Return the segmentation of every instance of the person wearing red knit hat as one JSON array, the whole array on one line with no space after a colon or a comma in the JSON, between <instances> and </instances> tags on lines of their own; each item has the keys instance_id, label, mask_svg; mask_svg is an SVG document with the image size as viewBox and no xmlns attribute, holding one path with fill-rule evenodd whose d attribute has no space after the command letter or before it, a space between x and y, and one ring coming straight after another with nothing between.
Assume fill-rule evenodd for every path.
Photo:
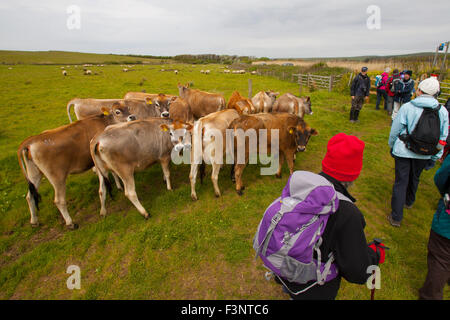
<instances>
[{"instance_id":1,"label":"person wearing red knit hat","mask_svg":"<svg viewBox=\"0 0 450 320\"><path fill-rule=\"evenodd\" d=\"M327 146L327 152L322 162L322 170L319 174L330 182L338 193L342 194L344 199L340 198L338 210L329 217L322 235L322 242L320 249L322 257L328 257L332 252L340 274L335 279L313 287L301 294L295 295L291 292L302 292L310 283L302 285L293 282L283 281L288 290L283 290L295 300L326 300L335 299L339 289L342 277L352 283L365 284L371 275L367 271L370 266L381 264L385 261L385 247L378 239L368 245L364 232L365 220L363 215L353 202L357 202L350 194L347 189L360 175L363 165L364 142L355 136L339 133L330 139Z\"/></svg>"}]
</instances>

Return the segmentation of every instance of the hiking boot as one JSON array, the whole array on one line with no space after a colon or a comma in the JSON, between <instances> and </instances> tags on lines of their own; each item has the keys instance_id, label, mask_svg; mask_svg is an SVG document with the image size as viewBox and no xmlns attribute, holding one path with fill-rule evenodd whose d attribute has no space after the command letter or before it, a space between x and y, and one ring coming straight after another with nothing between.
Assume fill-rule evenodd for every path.
<instances>
[{"instance_id":1,"label":"hiking boot","mask_svg":"<svg viewBox=\"0 0 450 320\"><path fill-rule=\"evenodd\" d=\"M399 227L401 226L401 222L400 221L396 221L393 219L391 214L389 214L388 213L387 218L391 225L395 227Z\"/></svg>"},{"instance_id":2,"label":"hiking boot","mask_svg":"<svg viewBox=\"0 0 450 320\"><path fill-rule=\"evenodd\" d=\"M409 209L410 209L414 206L412 204L410 205L406 205L405 203L404 208Z\"/></svg>"}]
</instances>

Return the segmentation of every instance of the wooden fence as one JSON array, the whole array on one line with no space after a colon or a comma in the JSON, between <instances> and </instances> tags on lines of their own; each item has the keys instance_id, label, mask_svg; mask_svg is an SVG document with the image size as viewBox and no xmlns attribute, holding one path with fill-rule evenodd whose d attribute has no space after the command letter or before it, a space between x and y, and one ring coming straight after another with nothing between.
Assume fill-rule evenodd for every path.
<instances>
[{"instance_id":1,"label":"wooden fence","mask_svg":"<svg viewBox=\"0 0 450 320\"><path fill-rule=\"evenodd\" d=\"M311 88L320 89L318 88L326 89L331 92L336 83L340 81L343 75L344 74L338 75L334 75L326 76L311 74L293 74L292 77L293 81L296 76L300 87L299 90L301 96L303 86L306 86L308 88L313 87Z\"/></svg>"},{"instance_id":2,"label":"wooden fence","mask_svg":"<svg viewBox=\"0 0 450 320\"><path fill-rule=\"evenodd\" d=\"M450 82L446 82L442 81L440 84L441 93L439 97L438 98L439 102L441 102L445 104L446 102L450 97Z\"/></svg>"}]
</instances>

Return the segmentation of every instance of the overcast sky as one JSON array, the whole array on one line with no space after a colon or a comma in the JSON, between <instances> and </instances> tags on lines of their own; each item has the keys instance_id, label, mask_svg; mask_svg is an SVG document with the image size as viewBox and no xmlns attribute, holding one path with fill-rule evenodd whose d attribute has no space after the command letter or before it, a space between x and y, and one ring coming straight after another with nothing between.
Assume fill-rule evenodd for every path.
<instances>
[{"instance_id":1,"label":"overcast sky","mask_svg":"<svg viewBox=\"0 0 450 320\"><path fill-rule=\"evenodd\" d=\"M319 57L399 54L428 51L434 51L438 43L450 40L450 0L379 0L341 0L337 1L301 0L186 0L182 1L168 0L27 0L0 0L0 50L58 50L103 53L166 55L208 53L277 57ZM371 4L380 7L381 29L368 30L367 21L370 15L366 10ZM80 29L69 30L67 23L69 16L67 9L71 4L80 7Z\"/></svg>"}]
</instances>

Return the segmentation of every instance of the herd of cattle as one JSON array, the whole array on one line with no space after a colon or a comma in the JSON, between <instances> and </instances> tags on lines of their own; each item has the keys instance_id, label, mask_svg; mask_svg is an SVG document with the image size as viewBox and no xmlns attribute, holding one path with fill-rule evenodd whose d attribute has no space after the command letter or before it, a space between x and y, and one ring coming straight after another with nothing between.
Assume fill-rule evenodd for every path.
<instances>
[{"instance_id":1,"label":"herd of cattle","mask_svg":"<svg viewBox=\"0 0 450 320\"><path fill-rule=\"evenodd\" d=\"M195 141L202 141L204 151L211 142L211 130L222 132L224 138L226 129L252 129L256 130L267 129L269 144L267 148L270 153L270 129L279 129L279 164L276 176L281 177L281 166L286 161L292 175L296 151L304 151L311 135L316 135L317 131L308 126L303 119L305 114L312 114L310 97L299 97L287 93L277 98L279 92L267 91L258 92L252 99L243 98L236 90L227 103L222 95L193 89L186 85L178 84L179 96L138 92L128 92L123 99L72 99L67 105L67 114L71 123L28 138L21 143L18 150L19 165L28 183L28 192L26 197L30 211L32 226L39 226L37 214L40 197L38 189L44 175L55 189L54 203L62 215L68 228L73 229L78 227L72 220L67 209L66 200L66 180L69 174L81 173L93 168L99 178L99 193L102 217L106 214L105 201L111 186L108 179L109 172L114 177L117 188L124 191L125 195L146 219L150 216L138 199L135 188L134 172L142 170L157 162L161 164L164 178L168 190L172 190L169 167L172 150L192 153ZM197 175L200 167L200 178L204 172L204 163L211 164L213 170L211 177L216 197L221 195L218 183L218 175L223 163L213 157L207 160L208 154L204 153L200 164L192 160L190 169L191 194L192 200L197 200L195 189ZM244 188L242 181L242 174L251 151L245 150L246 163L231 165L232 177L236 184L236 191L241 195ZM70 111L72 107L78 121L72 122Z\"/></svg>"}]
</instances>

